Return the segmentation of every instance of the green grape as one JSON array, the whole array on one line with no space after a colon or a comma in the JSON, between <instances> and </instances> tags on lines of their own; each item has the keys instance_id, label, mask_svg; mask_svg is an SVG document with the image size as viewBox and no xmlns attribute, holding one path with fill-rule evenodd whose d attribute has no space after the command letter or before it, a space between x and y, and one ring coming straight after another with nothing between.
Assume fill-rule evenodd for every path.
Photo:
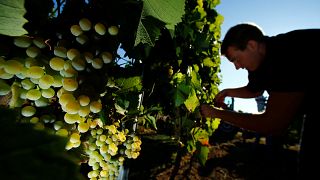
<instances>
[{"instance_id":1,"label":"green grape","mask_svg":"<svg viewBox=\"0 0 320 180\"><path fill-rule=\"evenodd\" d=\"M85 31L89 31L91 28L91 24L90 20L86 18L82 18L81 20L80 18L79 24L82 30Z\"/></svg>"},{"instance_id":2,"label":"green grape","mask_svg":"<svg viewBox=\"0 0 320 180\"><path fill-rule=\"evenodd\" d=\"M78 114L82 117L87 117L85 116L89 115L90 111L90 107L88 105L86 106L81 106L78 112ZM91 127L91 122L90 125Z\"/></svg>"},{"instance_id":3,"label":"green grape","mask_svg":"<svg viewBox=\"0 0 320 180\"><path fill-rule=\"evenodd\" d=\"M113 142L112 139L108 137L105 141L107 144L111 144Z\"/></svg>"},{"instance_id":4,"label":"green grape","mask_svg":"<svg viewBox=\"0 0 320 180\"><path fill-rule=\"evenodd\" d=\"M50 88L50 87L54 82L54 78L50 75L46 74L42 76L39 80L39 87L42 89L46 89Z\"/></svg>"},{"instance_id":5,"label":"green grape","mask_svg":"<svg viewBox=\"0 0 320 180\"><path fill-rule=\"evenodd\" d=\"M75 143L76 143L80 141L80 134L78 133L72 133L70 136L70 142Z\"/></svg>"},{"instance_id":6,"label":"green grape","mask_svg":"<svg viewBox=\"0 0 320 180\"><path fill-rule=\"evenodd\" d=\"M33 116L36 112L36 108L32 106L26 106L21 109L21 114L26 117L30 117Z\"/></svg>"},{"instance_id":7,"label":"green grape","mask_svg":"<svg viewBox=\"0 0 320 180\"><path fill-rule=\"evenodd\" d=\"M62 129L57 130L56 135L58 135L63 137L67 137L68 135L68 131L66 129L60 128Z\"/></svg>"},{"instance_id":8,"label":"green grape","mask_svg":"<svg viewBox=\"0 0 320 180\"><path fill-rule=\"evenodd\" d=\"M38 48L42 49L46 47L46 44L43 38L39 37L37 37L33 39L33 44L37 46Z\"/></svg>"},{"instance_id":9,"label":"green grape","mask_svg":"<svg viewBox=\"0 0 320 180\"><path fill-rule=\"evenodd\" d=\"M105 143L97 139L96 141L96 145L99 147L100 147Z\"/></svg>"},{"instance_id":10,"label":"green grape","mask_svg":"<svg viewBox=\"0 0 320 180\"><path fill-rule=\"evenodd\" d=\"M108 152L108 148L104 143L100 148L99 150L101 154L104 154Z\"/></svg>"},{"instance_id":11,"label":"green grape","mask_svg":"<svg viewBox=\"0 0 320 180\"><path fill-rule=\"evenodd\" d=\"M67 113L72 114L77 114L80 108L80 103L79 105L78 101L74 100L75 101L70 101L66 104L65 109Z\"/></svg>"},{"instance_id":12,"label":"green grape","mask_svg":"<svg viewBox=\"0 0 320 180\"><path fill-rule=\"evenodd\" d=\"M99 140L104 142L105 140L106 142L107 136L103 134L99 136Z\"/></svg>"},{"instance_id":13,"label":"green grape","mask_svg":"<svg viewBox=\"0 0 320 180\"><path fill-rule=\"evenodd\" d=\"M38 48L34 46L31 46L26 49L26 53L28 56L29 57L33 58L37 57L40 53L40 52L39 48Z\"/></svg>"},{"instance_id":14,"label":"green grape","mask_svg":"<svg viewBox=\"0 0 320 180\"><path fill-rule=\"evenodd\" d=\"M29 57L25 59L25 61L24 65L26 68L30 68L32 66L37 66L38 64L36 59Z\"/></svg>"},{"instance_id":15,"label":"green grape","mask_svg":"<svg viewBox=\"0 0 320 180\"><path fill-rule=\"evenodd\" d=\"M48 98L52 98L55 94L55 93L54 89L50 88L46 89L42 89L41 92L43 97Z\"/></svg>"},{"instance_id":16,"label":"green grape","mask_svg":"<svg viewBox=\"0 0 320 180\"><path fill-rule=\"evenodd\" d=\"M54 47L54 55L55 55L61 58L66 58L67 56L67 49L65 47L61 46L58 46Z\"/></svg>"},{"instance_id":17,"label":"green grape","mask_svg":"<svg viewBox=\"0 0 320 180\"><path fill-rule=\"evenodd\" d=\"M75 91L78 87L78 81L77 83L76 79L72 78L63 78L62 83L64 89L68 91Z\"/></svg>"},{"instance_id":18,"label":"green grape","mask_svg":"<svg viewBox=\"0 0 320 180\"><path fill-rule=\"evenodd\" d=\"M69 60L72 60L76 57L80 56L80 52L76 49L72 48L73 49L69 49L67 52L67 56Z\"/></svg>"},{"instance_id":19,"label":"green grape","mask_svg":"<svg viewBox=\"0 0 320 180\"><path fill-rule=\"evenodd\" d=\"M38 66L31 66L27 71L27 77L37 79L41 78L44 74L45 74L44 69Z\"/></svg>"},{"instance_id":20,"label":"green grape","mask_svg":"<svg viewBox=\"0 0 320 180\"><path fill-rule=\"evenodd\" d=\"M11 90L11 86L7 84L4 80L0 79L0 96L7 95Z\"/></svg>"},{"instance_id":21,"label":"green grape","mask_svg":"<svg viewBox=\"0 0 320 180\"><path fill-rule=\"evenodd\" d=\"M31 82L33 82L35 84L39 84L39 79L35 78L30 78Z\"/></svg>"},{"instance_id":22,"label":"green grape","mask_svg":"<svg viewBox=\"0 0 320 180\"><path fill-rule=\"evenodd\" d=\"M26 96L27 90L22 88L20 88L20 93L19 97L24 100L26 100Z\"/></svg>"},{"instance_id":23,"label":"green grape","mask_svg":"<svg viewBox=\"0 0 320 180\"><path fill-rule=\"evenodd\" d=\"M85 62L83 59L78 56L79 57L74 58L71 63L74 69L78 71L83 71L85 68L86 63Z\"/></svg>"},{"instance_id":24,"label":"green grape","mask_svg":"<svg viewBox=\"0 0 320 180\"><path fill-rule=\"evenodd\" d=\"M101 171L100 172L100 176L103 177L108 177L109 173L108 175L108 171L104 170L103 170Z\"/></svg>"},{"instance_id":25,"label":"green grape","mask_svg":"<svg viewBox=\"0 0 320 180\"><path fill-rule=\"evenodd\" d=\"M65 69L60 71L60 75L64 77L69 78L77 76L78 72L71 66L72 67L65 68ZM67 62L66 64L68 64Z\"/></svg>"},{"instance_id":26,"label":"green grape","mask_svg":"<svg viewBox=\"0 0 320 180\"><path fill-rule=\"evenodd\" d=\"M65 61L61 58L59 57L53 57L49 62L50 67L54 70L57 71L63 70L64 68Z\"/></svg>"},{"instance_id":27,"label":"green grape","mask_svg":"<svg viewBox=\"0 0 320 180\"><path fill-rule=\"evenodd\" d=\"M34 129L39 130L44 130L45 128L45 127L44 123L43 123L39 121L40 122L35 123L34 125Z\"/></svg>"},{"instance_id":28,"label":"green grape","mask_svg":"<svg viewBox=\"0 0 320 180\"><path fill-rule=\"evenodd\" d=\"M54 124L54 126L53 126L56 131L57 131L62 128L64 124L63 121L55 121Z\"/></svg>"},{"instance_id":29,"label":"green grape","mask_svg":"<svg viewBox=\"0 0 320 180\"><path fill-rule=\"evenodd\" d=\"M90 111L94 113L97 113L101 111L102 107L102 106L101 102L97 101L92 101L90 104Z\"/></svg>"},{"instance_id":30,"label":"green grape","mask_svg":"<svg viewBox=\"0 0 320 180\"><path fill-rule=\"evenodd\" d=\"M110 26L108 29L109 34L113 36L117 35L119 30L117 26Z\"/></svg>"},{"instance_id":31,"label":"green grape","mask_svg":"<svg viewBox=\"0 0 320 180\"><path fill-rule=\"evenodd\" d=\"M40 97L40 98L34 101L36 107L45 107L49 105L50 103L48 99L43 97Z\"/></svg>"},{"instance_id":32,"label":"green grape","mask_svg":"<svg viewBox=\"0 0 320 180\"><path fill-rule=\"evenodd\" d=\"M68 150L72 149L73 147L74 146L72 142L68 141L66 145L65 149Z\"/></svg>"},{"instance_id":33,"label":"green grape","mask_svg":"<svg viewBox=\"0 0 320 180\"><path fill-rule=\"evenodd\" d=\"M88 96L84 95L79 95L81 96L78 96L77 100L78 100L81 106L87 106L90 102L90 98Z\"/></svg>"},{"instance_id":34,"label":"green grape","mask_svg":"<svg viewBox=\"0 0 320 180\"><path fill-rule=\"evenodd\" d=\"M62 81L63 77L60 75L53 75L54 81L52 85L54 87L62 87Z\"/></svg>"},{"instance_id":35,"label":"green grape","mask_svg":"<svg viewBox=\"0 0 320 180\"><path fill-rule=\"evenodd\" d=\"M30 46L32 42L30 38L26 36L18 36L20 37L15 37L14 40L14 45L16 45L18 47L22 48L26 48Z\"/></svg>"},{"instance_id":36,"label":"green grape","mask_svg":"<svg viewBox=\"0 0 320 180\"><path fill-rule=\"evenodd\" d=\"M76 37L76 40L79 44L83 45L89 40L87 36L83 34L80 35Z\"/></svg>"},{"instance_id":37,"label":"green grape","mask_svg":"<svg viewBox=\"0 0 320 180\"><path fill-rule=\"evenodd\" d=\"M139 156L139 152L132 152L131 155L133 159L135 159Z\"/></svg>"},{"instance_id":38,"label":"green grape","mask_svg":"<svg viewBox=\"0 0 320 180\"><path fill-rule=\"evenodd\" d=\"M101 135L103 133L103 129L98 129L96 133L99 135Z\"/></svg>"},{"instance_id":39,"label":"green grape","mask_svg":"<svg viewBox=\"0 0 320 180\"><path fill-rule=\"evenodd\" d=\"M102 52L101 54L101 58L102 58L104 63L107 64L111 62L112 62L112 54L109 52Z\"/></svg>"},{"instance_id":40,"label":"green grape","mask_svg":"<svg viewBox=\"0 0 320 180\"><path fill-rule=\"evenodd\" d=\"M51 123L55 122L55 116L47 114L45 114L41 116L40 119L42 122L47 123Z\"/></svg>"},{"instance_id":41,"label":"green grape","mask_svg":"<svg viewBox=\"0 0 320 180\"><path fill-rule=\"evenodd\" d=\"M80 121L80 116L77 114L72 114L66 113L64 116L64 118L65 122L69 124L73 124L79 121Z\"/></svg>"},{"instance_id":42,"label":"green grape","mask_svg":"<svg viewBox=\"0 0 320 180\"><path fill-rule=\"evenodd\" d=\"M93 59L94 58L92 53L88 52L84 52L83 55L87 63L92 63Z\"/></svg>"},{"instance_id":43,"label":"green grape","mask_svg":"<svg viewBox=\"0 0 320 180\"><path fill-rule=\"evenodd\" d=\"M78 36L82 34L83 32L80 26L78 25L72 25L70 28L71 33L75 36Z\"/></svg>"},{"instance_id":44,"label":"green grape","mask_svg":"<svg viewBox=\"0 0 320 180\"><path fill-rule=\"evenodd\" d=\"M41 97L41 93L40 90L36 89L31 89L30 91L29 89L26 95L26 98L30 100L34 100L33 101L37 100Z\"/></svg>"},{"instance_id":45,"label":"green grape","mask_svg":"<svg viewBox=\"0 0 320 180\"><path fill-rule=\"evenodd\" d=\"M0 68L0 78L3 79L9 79L13 78L14 74L10 74L6 72L5 71L3 68Z\"/></svg>"},{"instance_id":46,"label":"green grape","mask_svg":"<svg viewBox=\"0 0 320 180\"><path fill-rule=\"evenodd\" d=\"M21 72L24 66L23 65L23 64L16 60L9 60L5 62L4 67L4 71L10 74L17 74Z\"/></svg>"},{"instance_id":47,"label":"green grape","mask_svg":"<svg viewBox=\"0 0 320 180\"><path fill-rule=\"evenodd\" d=\"M37 117L32 117L29 122L33 124L35 124L39 122L39 118Z\"/></svg>"},{"instance_id":48,"label":"green grape","mask_svg":"<svg viewBox=\"0 0 320 180\"><path fill-rule=\"evenodd\" d=\"M63 93L59 98L59 102L62 106L66 106L66 104L70 101L75 101L75 96L74 98L73 94L69 93Z\"/></svg>"},{"instance_id":49,"label":"green grape","mask_svg":"<svg viewBox=\"0 0 320 180\"><path fill-rule=\"evenodd\" d=\"M79 147L81 145L81 141L79 141L75 143L72 143L72 147L75 148Z\"/></svg>"},{"instance_id":50,"label":"green grape","mask_svg":"<svg viewBox=\"0 0 320 180\"><path fill-rule=\"evenodd\" d=\"M103 60L100 58L94 58L92 62L92 64L93 68L97 69L101 69L103 66Z\"/></svg>"},{"instance_id":51,"label":"green grape","mask_svg":"<svg viewBox=\"0 0 320 180\"><path fill-rule=\"evenodd\" d=\"M82 122L84 123L79 123L78 126L78 130L80 133L84 133L88 131L89 129L89 124L87 123Z\"/></svg>"},{"instance_id":52,"label":"green grape","mask_svg":"<svg viewBox=\"0 0 320 180\"><path fill-rule=\"evenodd\" d=\"M27 68L23 67L21 71L22 72L20 72L17 74L14 75L20 79L25 79L27 76Z\"/></svg>"},{"instance_id":53,"label":"green grape","mask_svg":"<svg viewBox=\"0 0 320 180\"><path fill-rule=\"evenodd\" d=\"M33 89L35 86L35 84L29 79L25 79L21 81L21 84L24 89L27 90Z\"/></svg>"},{"instance_id":54,"label":"green grape","mask_svg":"<svg viewBox=\"0 0 320 180\"><path fill-rule=\"evenodd\" d=\"M106 29L104 25L101 23L97 23L94 27L95 31L100 35L104 35L106 33Z\"/></svg>"}]
</instances>

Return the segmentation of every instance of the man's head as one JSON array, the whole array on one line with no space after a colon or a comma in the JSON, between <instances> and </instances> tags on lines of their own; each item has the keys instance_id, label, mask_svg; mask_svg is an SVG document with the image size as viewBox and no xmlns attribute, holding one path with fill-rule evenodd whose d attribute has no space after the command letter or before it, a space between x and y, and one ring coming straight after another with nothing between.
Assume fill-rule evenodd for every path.
<instances>
[{"instance_id":1,"label":"man's head","mask_svg":"<svg viewBox=\"0 0 320 180\"><path fill-rule=\"evenodd\" d=\"M221 54L225 56L235 65L236 69L244 68L250 71L254 71L256 69L263 58L264 50L262 43L265 37L262 32L257 26L250 24L239 24L229 29L222 43L221 48Z\"/></svg>"}]
</instances>

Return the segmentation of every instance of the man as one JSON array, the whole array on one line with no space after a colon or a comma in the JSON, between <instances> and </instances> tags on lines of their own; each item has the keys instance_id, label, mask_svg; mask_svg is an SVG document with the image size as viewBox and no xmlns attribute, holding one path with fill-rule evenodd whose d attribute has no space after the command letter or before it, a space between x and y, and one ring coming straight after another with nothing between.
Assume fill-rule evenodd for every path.
<instances>
[{"instance_id":1,"label":"man","mask_svg":"<svg viewBox=\"0 0 320 180\"><path fill-rule=\"evenodd\" d=\"M319 75L316 71L316 67L315 63L320 60L320 56L318 52L320 51L320 29L313 29L297 30L271 37L263 35L262 31L255 25L247 24L239 24L229 29L221 45L221 54L234 64L236 69L243 68L247 70L249 82L245 87L225 89L219 92L216 96L216 104L222 104L226 96L242 98L254 98L260 96L266 90L269 96L265 111L260 114L252 114L242 113L219 109L209 105L201 105L201 112L203 117L218 118L241 128L258 132L267 135L279 135L285 132L292 120L299 115L305 115L305 120L301 148L301 160L300 175L304 176L311 171L312 167L307 164L306 161L315 160L312 156L317 155L312 144L308 142L312 139L311 134L317 131L315 123L318 121L315 117L316 104L314 104L316 96L315 84L319 79Z\"/></svg>"}]
</instances>

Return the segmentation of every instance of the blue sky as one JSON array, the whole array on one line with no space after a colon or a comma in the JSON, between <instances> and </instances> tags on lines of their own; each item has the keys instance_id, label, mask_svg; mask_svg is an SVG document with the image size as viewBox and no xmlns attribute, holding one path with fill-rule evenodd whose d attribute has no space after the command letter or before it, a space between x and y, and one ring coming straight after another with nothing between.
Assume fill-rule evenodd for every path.
<instances>
[{"instance_id":1,"label":"blue sky","mask_svg":"<svg viewBox=\"0 0 320 180\"><path fill-rule=\"evenodd\" d=\"M227 30L231 27L239 23L246 22L251 22L256 24L261 27L266 35L271 36L296 29L313 28L320 28L320 0L221 0L221 2L215 9L225 18L221 28L222 39L223 38ZM219 85L220 90L227 88L241 87L247 84L247 74L246 70L236 70L233 64L223 57L221 60L221 66L222 84ZM245 112L253 113L257 112L257 107L254 99L243 99L235 98L235 110L241 110Z\"/></svg>"}]
</instances>

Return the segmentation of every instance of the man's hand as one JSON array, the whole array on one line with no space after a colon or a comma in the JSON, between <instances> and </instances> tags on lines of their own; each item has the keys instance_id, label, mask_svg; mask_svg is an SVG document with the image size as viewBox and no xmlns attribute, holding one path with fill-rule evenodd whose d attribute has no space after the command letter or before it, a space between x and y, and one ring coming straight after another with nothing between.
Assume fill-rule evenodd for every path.
<instances>
[{"instance_id":1,"label":"man's hand","mask_svg":"<svg viewBox=\"0 0 320 180\"><path fill-rule=\"evenodd\" d=\"M200 107L200 112L203 118L204 116L205 118L208 117L212 118L213 116L213 107L207 104L202 104Z\"/></svg>"}]
</instances>

